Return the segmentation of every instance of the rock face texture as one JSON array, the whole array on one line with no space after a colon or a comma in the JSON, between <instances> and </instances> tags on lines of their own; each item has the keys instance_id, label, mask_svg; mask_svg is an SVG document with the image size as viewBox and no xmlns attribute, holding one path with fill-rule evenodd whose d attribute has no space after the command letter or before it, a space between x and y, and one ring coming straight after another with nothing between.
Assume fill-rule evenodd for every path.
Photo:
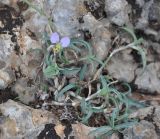
<instances>
[{"instance_id":1,"label":"rock face texture","mask_svg":"<svg viewBox=\"0 0 160 139\"><path fill-rule=\"evenodd\" d=\"M75 1L69 0L60 0L62 1L57 1L56 5L55 6L55 7L52 12L52 16L54 20L55 28L56 26L57 31L63 35L72 36L72 37L76 35L78 32L79 23L77 17L81 16L80 15L79 11L82 9L83 11L83 0L73 0Z\"/></svg>"},{"instance_id":2,"label":"rock face texture","mask_svg":"<svg viewBox=\"0 0 160 139\"><path fill-rule=\"evenodd\" d=\"M136 83L139 88L140 89L144 89L149 91L150 92L156 92L160 93L160 77L159 79L160 71L160 63L158 62L154 63L152 63L148 65L147 65L146 69L143 74L140 74L140 69L137 69L136 71L137 77L135 81L135 85Z\"/></svg>"},{"instance_id":3,"label":"rock face texture","mask_svg":"<svg viewBox=\"0 0 160 139\"><path fill-rule=\"evenodd\" d=\"M33 109L29 107L13 101L12 100L8 100L8 102L1 104L0 103L1 118L0 116L1 121L0 126L1 131L0 136L3 139L20 139L24 138L28 139L32 138L36 138L39 134L44 128L46 124L52 123L56 123L56 117L52 114L49 112L42 110Z\"/></svg>"},{"instance_id":4,"label":"rock face texture","mask_svg":"<svg viewBox=\"0 0 160 139\"><path fill-rule=\"evenodd\" d=\"M137 62L136 64L133 58L130 54L131 50L125 50L125 51L117 53L116 55L111 58L110 62L106 65L106 69L107 69L110 75L113 75L111 76L120 80L122 80L128 82L132 82L135 77L135 71L138 65Z\"/></svg>"},{"instance_id":5,"label":"rock face texture","mask_svg":"<svg viewBox=\"0 0 160 139\"><path fill-rule=\"evenodd\" d=\"M145 70L142 74L142 64L139 52L135 53L130 49L122 51L114 55L104 69L104 72L112 76L113 78L123 82L133 83L139 89L145 91L150 94L160 93L160 7L160 0L95 0L85 4L87 0L30 0L32 5L28 5L19 0L0 0L0 95L5 92L4 89L9 89L18 95L18 100L22 103L28 105L35 100L35 96L39 90L39 86L42 79L42 73L41 71L44 58L44 51L46 48L45 41L47 32L49 36L53 32L58 32L62 36L68 36L72 38L77 38L84 39L90 43L94 54L99 60L104 61L113 50L119 48L123 45L127 45L133 41L129 36L131 34L124 35L125 33L120 27L127 25L131 28L135 29L135 33L138 38L142 36L144 40L140 47L143 47L147 57L147 65ZM55 136L55 138L60 138L65 128L65 127L58 125L55 115L47 111L37 110L26 106L11 100L9 100L5 103L0 104L0 139L29 139L36 138L40 139L46 137ZM159 139L160 137L156 129L160 130L160 107L149 107L151 108L142 109L130 116L135 117L141 121L138 124L125 130L124 135L124 139ZM87 135L92 128L79 124L72 125L75 138L83 139L93 138L95 137L87 137ZM99 67L99 65L96 61L93 65L89 65L89 69L85 74L91 78ZM44 101L45 105L46 98L50 97L48 92L40 90L40 101ZM118 138L115 134L112 138ZM75 80L71 81L74 83L76 79L74 76ZM37 78L39 82L35 83ZM37 5L37 9L33 7ZM51 128L56 126L56 129Z\"/></svg>"},{"instance_id":6,"label":"rock face texture","mask_svg":"<svg viewBox=\"0 0 160 139\"><path fill-rule=\"evenodd\" d=\"M153 124L148 122L148 121L147 121L144 120L140 122L136 125L130 128L125 131L124 132L124 139L158 139L158 137L155 131L154 125Z\"/></svg>"},{"instance_id":7,"label":"rock face texture","mask_svg":"<svg viewBox=\"0 0 160 139\"><path fill-rule=\"evenodd\" d=\"M105 0L105 10L111 22L119 26L123 26L125 24L129 23L129 17L128 15L130 11L129 10L128 4L126 0Z\"/></svg>"},{"instance_id":8,"label":"rock face texture","mask_svg":"<svg viewBox=\"0 0 160 139\"><path fill-rule=\"evenodd\" d=\"M124 138L127 139L140 139L138 138L147 139L151 138L155 139L159 139L160 137L159 131L160 129L160 121L159 117L160 111L160 107L158 106L151 106L149 107L143 108L138 110L138 111L135 112L130 115L130 118L136 118L140 120L140 122L133 126L129 128L124 131Z\"/></svg>"}]
</instances>

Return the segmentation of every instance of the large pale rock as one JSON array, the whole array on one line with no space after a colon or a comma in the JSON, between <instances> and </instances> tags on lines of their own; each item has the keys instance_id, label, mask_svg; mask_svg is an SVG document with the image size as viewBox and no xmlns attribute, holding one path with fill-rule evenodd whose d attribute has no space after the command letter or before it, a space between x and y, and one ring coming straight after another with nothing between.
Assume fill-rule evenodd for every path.
<instances>
[{"instance_id":1,"label":"large pale rock","mask_svg":"<svg viewBox=\"0 0 160 139\"><path fill-rule=\"evenodd\" d=\"M137 77L135 81L135 83L138 87L140 89L147 90L151 93L158 92L156 93L160 93L160 75L159 77L160 73L160 63L158 62L154 63L150 63L149 66L148 64L144 72L142 74L142 69L140 68L137 69L136 72Z\"/></svg>"},{"instance_id":2,"label":"large pale rock","mask_svg":"<svg viewBox=\"0 0 160 139\"><path fill-rule=\"evenodd\" d=\"M141 16L136 23L136 28L140 29L145 31L149 24L149 12L154 0L150 0L150 1L145 2L143 6L142 7L142 11Z\"/></svg>"},{"instance_id":3,"label":"large pale rock","mask_svg":"<svg viewBox=\"0 0 160 139\"><path fill-rule=\"evenodd\" d=\"M23 139L21 138L30 139L35 139L44 128L46 124L51 123L55 124L57 121L55 115L47 111L41 110L33 109L29 107L18 103L11 100L8 100L6 103L0 104L0 109L1 113L0 122L1 120L0 127L1 131L0 136L2 139Z\"/></svg>"},{"instance_id":4,"label":"large pale rock","mask_svg":"<svg viewBox=\"0 0 160 139\"><path fill-rule=\"evenodd\" d=\"M156 107L151 106L149 107L143 108L136 111L131 114L130 114L129 118L137 118L141 120L143 120L149 116L152 116L153 115L155 108ZM154 117L152 117L152 118L153 118Z\"/></svg>"},{"instance_id":5,"label":"large pale rock","mask_svg":"<svg viewBox=\"0 0 160 139\"><path fill-rule=\"evenodd\" d=\"M0 89L4 89L10 85L11 83L15 81L15 78L14 73L12 70L12 68L10 62L8 61L10 57L14 50L14 49L18 48L17 41L16 42L16 37L19 33L20 27L21 26L23 21L18 17L16 15L16 11L12 8L8 6L4 5L1 2L0 4ZM13 0L12 3L14 3Z\"/></svg>"},{"instance_id":6,"label":"large pale rock","mask_svg":"<svg viewBox=\"0 0 160 139\"><path fill-rule=\"evenodd\" d=\"M94 52L96 56L99 60L104 60L106 58L111 47L111 34L107 29L102 26L98 28L97 28L94 34L93 35L94 40L93 38L92 42L92 44L94 51Z\"/></svg>"},{"instance_id":7,"label":"large pale rock","mask_svg":"<svg viewBox=\"0 0 160 139\"><path fill-rule=\"evenodd\" d=\"M8 34L0 34L0 60L2 61L6 61L9 56L11 53L12 51L13 53L15 43L12 42L11 39L12 36Z\"/></svg>"},{"instance_id":8,"label":"large pale rock","mask_svg":"<svg viewBox=\"0 0 160 139\"><path fill-rule=\"evenodd\" d=\"M14 73L11 69L7 68L7 69L0 70L0 90L3 89L4 89L13 82L15 81L15 74Z\"/></svg>"},{"instance_id":9,"label":"large pale rock","mask_svg":"<svg viewBox=\"0 0 160 139\"><path fill-rule=\"evenodd\" d=\"M58 32L62 35L66 35L72 37L77 35L78 33L79 26L79 22L77 17L81 16L80 15L80 12L79 12L81 8L83 11L83 0L60 0L62 1L58 1L57 0L56 5L52 12L52 16L54 21L54 24Z\"/></svg>"},{"instance_id":10,"label":"large pale rock","mask_svg":"<svg viewBox=\"0 0 160 139\"><path fill-rule=\"evenodd\" d=\"M129 12L129 7L127 1L125 0L105 0L105 10L111 22L117 25L121 26L128 23L129 22L129 18L128 15L130 11Z\"/></svg>"},{"instance_id":11,"label":"large pale rock","mask_svg":"<svg viewBox=\"0 0 160 139\"><path fill-rule=\"evenodd\" d=\"M96 129L93 127L89 127L80 123L76 123L78 124L73 124L72 126L73 130L71 134L72 135L77 139L95 139L96 137L95 136L96 134L94 135L90 135L90 133L93 129L94 130ZM100 138L104 139L119 139L119 138L118 134L114 133L113 134L109 136L105 136L105 135Z\"/></svg>"},{"instance_id":12,"label":"large pale rock","mask_svg":"<svg viewBox=\"0 0 160 139\"><path fill-rule=\"evenodd\" d=\"M135 71L138 65L135 62L133 58L130 54L131 50L127 49L129 50L125 50L116 54L112 57L110 61L106 66L106 68L111 76L119 80L123 81L130 82L134 79L135 75L134 71Z\"/></svg>"},{"instance_id":13,"label":"large pale rock","mask_svg":"<svg viewBox=\"0 0 160 139\"><path fill-rule=\"evenodd\" d=\"M144 121L141 121L137 124L132 127L131 127L127 129L123 132L124 138L125 139L158 139L158 137L156 133L155 128L153 124L147 121L143 120Z\"/></svg>"}]
</instances>

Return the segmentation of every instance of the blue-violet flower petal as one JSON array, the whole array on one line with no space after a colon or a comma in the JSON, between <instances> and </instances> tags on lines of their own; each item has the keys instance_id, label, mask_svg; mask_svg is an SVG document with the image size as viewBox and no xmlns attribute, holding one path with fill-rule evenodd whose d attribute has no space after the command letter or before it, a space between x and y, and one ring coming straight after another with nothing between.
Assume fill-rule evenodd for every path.
<instances>
[{"instance_id":1,"label":"blue-violet flower petal","mask_svg":"<svg viewBox=\"0 0 160 139\"><path fill-rule=\"evenodd\" d=\"M58 43L60 38L58 33L56 32L55 32L51 34L50 39L51 43L56 44L54 43Z\"/></svg>"},{"instance_id":2,"label":"blue-violet flower petal","mask_svg":"<svg viewBox=\"0 0 160 139\"><path fill-rule=\"evenodd\" d=\"M63 37L60 41L61 46L64 47L68 47L70 43L70 38L68 37Z\"/></svg>"}]
</instances>

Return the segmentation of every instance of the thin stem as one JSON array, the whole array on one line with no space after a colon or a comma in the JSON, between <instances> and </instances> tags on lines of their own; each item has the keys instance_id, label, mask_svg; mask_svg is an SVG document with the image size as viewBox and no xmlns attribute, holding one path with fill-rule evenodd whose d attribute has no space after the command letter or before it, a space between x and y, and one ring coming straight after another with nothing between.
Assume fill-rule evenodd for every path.
<instances>
[{"instance_id":1,"label":"thin stem","mask_svg":"<svg viewBox=\"0 0 160 139\"><path fill-rule=\"evenodd\" d=\"M88 101L98 96L101 92L101 90L98 90L97 92L90 96L85 99L85 101Z\"/></svg>"}]
</instances>

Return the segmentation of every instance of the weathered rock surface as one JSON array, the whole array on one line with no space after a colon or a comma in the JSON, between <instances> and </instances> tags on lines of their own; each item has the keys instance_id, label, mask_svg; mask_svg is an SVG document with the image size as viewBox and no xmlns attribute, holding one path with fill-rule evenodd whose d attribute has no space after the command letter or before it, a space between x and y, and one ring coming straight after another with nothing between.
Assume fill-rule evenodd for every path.
<instances>
[{"instance_id":1,"label":"weathered rock surface","mask_svg":"<svg viewBox=\"0 0 160 139\"><path fill-rule=\"evenodd\" d=\"M5 61L6 61L8 57L11 53L12 51L13 53L15 43L12 42L11 39L12 36L8 34L1 34L0 37L0 60Z\"/></svg>"},{"instance_id":2,"label":"weathered rock surface","mask_svg":"<svg viewBox=\"0 0 160 139\"><path fill-rule=\"evenodd\" d=\"M15 81L15 75L13 71L9 68L5 69L1 69L0 72L0 90L3 89L4 89L13 82Z\"/></svg>"},{"instance_id":3,"label":"weathered rock surface","mask_svg":"<svg viewBox=\"0 0 160 139\"><path fill-rule=\"evenodd\" d=\"M56 2L56 5L52 12L52 16L54 20L54 22L56 29L60 34L64 36L66 35L72 37L77 35L78 33L79 26L79 22L77 18L78 17L81 15L81 11L85 10L84 6L83 5L83 0L61 0Z\"/></svg>"},{"instance_id":4,"label":"weathered rock surface","mask_svg":"<svg viewBox=\"0 0 160 139\"><path fill-rule=\"evenodd\" d=\"M143 120L141 121L137 124L132 127L129 128L124 131L123 136L124 134L124 139L158 139L158 137L155 131L155 128L153 124L147 121Z\"/></svg>"},{"instance_id":5,"label":"weathered rock surface","mask_svg":"<svg viewBox=\"0 0 160 139\"><path fill-rule=\"evenodd\" d=\"M154 1L151 6L149 10L148 16L149 24L150 22L150 27L156 30L156 31L159 30L160 24L160 8L159 10L160 5L160 1L158 0L154 0Z\"/></svg>"},{"instance_id":6,"label":"weathered rock surface","mask_svg":"<svg viewBox=\"0 0 160 139\"><path fill-rule=\"evenodd\" d=\"M33 109L29 107L18 103L11 100L8 100L6 103L0 104L1 117L0 118L0 128L1 130L0 137L4 139L23 139L21 138L30 139L35 139L44 128L46 124L51 123L55 124L57 121L55 116L49 112L48 111Z\"/></svg>"},{"instance_id":7,"label":"weathered rock surface","mask_svg":"<svg viewBox=\"0 0 160 139\"><path fill-rule=\"evenodd\" d=\"M145 120L144 119L148 117L146 116L152 116L153 119L153 115L155 107L151 106L149 107L143 108L138 110L135 112L132 113L132 115L131 113L129 117L132 118L137 118L141 120Z\"/></svg>"},{"instance_id":8,"label":"weathered rock surface","mask_svg":"<svg viewBox=\"0 0 160 139\"><path fill-rule=\"evenodd\" d=\"M71 134L72 135L77 139L95 139L95 136L93 135L89 135L90 132L96 128L92 127L89 127L80 123L76 124L73 124L72 126L73 130ZM118 135L115 133L111 134L113 135L106 137L108 136L103 136L102 139L119 139Z\"/></svg>"},{"instance_id":9,"label":"weathered rock surface","mask_svg":"<svg viewBox=\"0 0 160 139\"><path fill-rule=\"evenodd\" d=\"M33 102L35 99L35 95L38 91L38 88L37 87L33 85L29 86L28 84L29 80L25 78L20 78L22 79L17 80L15 84L13 85L12 90L18 95L18 99L25 104L29 104L29 102Z\"/></svg>"},{"instance_id":10,"label":"weathered rock surface","mask_svg":"<svg viewBox=\"0 0 160 139\"><path fill-rule=\"evenodd\" d=\"M132 127L125 130L124 135L125 139L140 139L138 138L148 139L152 138L155 139L159 139L160 137L160 132L159 134L160 128L160 117L159 119L160 111L160 106L149 106L151 107L142 108L134 112L130 115L130 118L135 118L140 120L140 122L136 125L132 126Z\"/></svg>"},{"instance_id":11,"label":"weathered rock surface","mask_svg":"<svg viewBox=\"0 0 160 139\"><path fill-rule=\"evenodd\" d=\"M95 54L98 59L102 60L106 59L106 58L111 47L111 33L105 28L103 27L105 26L101 26L97 27L94 34L93 35L92 44L94 51Z\"/></svg>"},{"instance_id":12,"label":"weathered rock surface","mask_svg":"<svg viewBox=\"0 0 160 139\"><path fill-rule=\"evenodd\" d=\"M100 21L96 20L94 16L89 13L87 14L83 17L84 21L83 25L82 23L81 25L81 29L84 30L88 30L91 34L92 37L90 41L91 41L91 45L93 49L93 51L97 59L102 60L106 59L107 56L110 48L111 48L111 34L108 29L104 27L104 26ZM94 62L94 66L92 65L90 65L90 69L87 74L88 77L88 75L92 76L95 72L95 70L98 65L98 63L96 62Z\"/></svg>"},{"instance_id":13,"label":"weathered rock surface","mask_svg":"<svg viewBox=\"0 0 160 139\"><path fill-rule=\"evenodd\" d=\"M130 11L129 8L128 4L126 0L105 0L105 10L111 22L117 25L122 26L125 24L128 24L129 20L129 19L128 15Z\"/></svg>"},{"instance_id":14,"label":"weathered rock surface","mask_svg":"<svg viewBox=\"0 0 160 139\"><path fill-rule=\"evenodd\" d=\"M134 79L135 75L135 73L134 73L138 65L135 62L133 58L130 54L131 50L129 49L124 51L123 51L116 54L112 57L110 61L106 66L105 68L106 68L111 76L119 80L126 81L126 82L130 82Z\"/></svg>"},{"instance_id":15,"label":"weathered rock surface","mask_svg":"<svg viewBox=\"0 0 160 139\"><path fill-rule=\"evenodd\" d=\"M160 131L160 106L156 106L158 107L155 107L153 115L153 119L154 123Z\"/></svg>"},{"instance_id":16,"label":"weathered rock surface","mask_svg":"<svg viewBox=\"0 0 160 139\"><path fill-rule=\"evenodd\" d=\"M160 73L160 63L158 62L154 63L150 63L149 66L148 64L144 72L142 74L142 69L140 68L137 69L136 72L137 77L135 81L135 84L139 87L137 88L147 90L151 93L155 93L154 92L160 93L160 81L159 77Z\"/></svg>"},{"instance_id":17,"label":"weathered rock surface","mask_svg":"<svg viewBox=\"0 0 160 139\"><path fill-rule=\"evenodd\" d=\"M145 3L144 4L142 8L142 10L141 17L139 18L137 23L136 24L136 28L140 29L145 31L148 26L149 22L148 19L149 15L148 17L149 13L149 11L152 4L153 4L153 0L151 0Z\"/></svg>"},{"instance_id":18,"label":"weathered rock surface","mask_svg":"<svg viewBox=\"0 0 160 139\"><path fill-rule=\"evenodd\" d=\"M15 80L14 72L11 70L11 66L10 63L7 62L9 58L9 57L13 51L15 43L12 42L11 39L12 36L7 34L4 34L0 35L0 89L4 89Z\"/></svg>"}]
</instances>

